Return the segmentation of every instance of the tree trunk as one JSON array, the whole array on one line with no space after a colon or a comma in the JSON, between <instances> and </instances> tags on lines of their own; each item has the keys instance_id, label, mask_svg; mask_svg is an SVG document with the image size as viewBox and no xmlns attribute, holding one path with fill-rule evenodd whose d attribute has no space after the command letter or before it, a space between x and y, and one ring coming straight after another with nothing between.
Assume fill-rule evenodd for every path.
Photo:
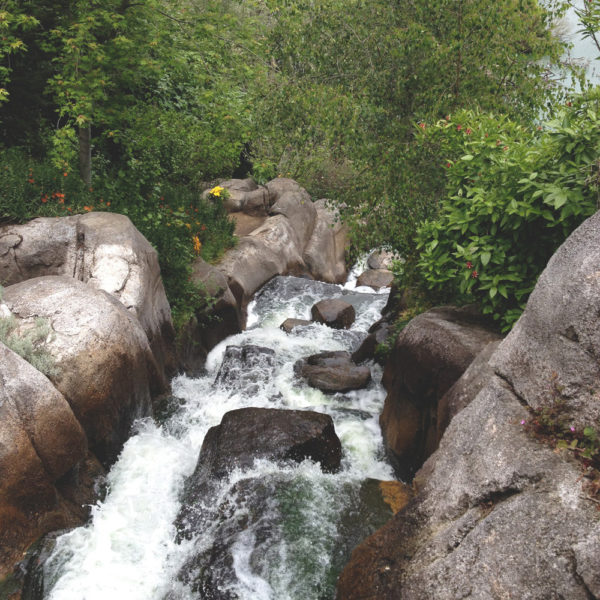
<instances>
[{"instance_id":1,"label":"tree trunk","mask_svg":"<svg viewBox=\"0 0 600 600\"><path fill-rule=\"evenodd\" d=\"M82 179L88 187L91 187L91 178L92 174L91 163L91 126L87 125L79 128L78 136L79 138L79 171Z\"/></svg>"}]
</instances>

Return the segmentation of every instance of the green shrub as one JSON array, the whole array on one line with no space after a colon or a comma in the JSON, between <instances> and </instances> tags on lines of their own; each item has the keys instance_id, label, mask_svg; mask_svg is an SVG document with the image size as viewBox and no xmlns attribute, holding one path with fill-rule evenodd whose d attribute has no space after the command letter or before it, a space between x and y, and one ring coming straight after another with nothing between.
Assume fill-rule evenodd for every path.
<instances>
[{"instance_id":1,"label":"green shrub","mask_svg":"<svg viewBox=\"0 0 600 600\"><path fill-rule=\"evenodd\" d=\"M0 317L0 342L27 361L34 367L48 377L59 375L54 359L45 346L52 333L50 324L46 319L36 318L30 329L19 331L17 321L13 314L6 317ZM0 286L0 302L3 290Z\"/></svg>"},{"instance_id":2,"label":"green shrub","mask_svg":"<svg viewBox=\"0 0 600 600\"><path fill-rule=\"evenodd\" d=\"M555 250L580 223L596 211L600 186L600 131L599 92L592 92L568 103L551 122L530 130L505 118L462 111L433 125L418 124L423 139L432 138L439 142L445 153L439 157L439 169L446 170L447 194L441 205L439 216L423 224L417 232L417 244L420 254L415 270L416 276L437 301L479 302L484 313L492 315L507 331L519 316L540 273Z\"/></svg>"}]
</instances>

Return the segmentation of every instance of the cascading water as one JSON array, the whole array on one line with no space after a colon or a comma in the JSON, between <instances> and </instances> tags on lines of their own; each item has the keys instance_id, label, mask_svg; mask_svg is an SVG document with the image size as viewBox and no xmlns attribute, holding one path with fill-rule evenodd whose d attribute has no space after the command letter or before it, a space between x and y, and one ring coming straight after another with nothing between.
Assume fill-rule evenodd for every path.
<instances>
[{"instance_id":1,"label":"cascading water","mask_svg":"<svg viewBox=\"0 0 600 600\"><path fill-rule=\"evenodd\" d=\"M59 537L53 552L44 565L44 597L48 600L149 600L202 598L180 575L186 564L194 565L194 557L211 547L229 526L227 519L249 524L231 536L229 554L234 575L221 596L248 600L275 599L305 600L334 597L335 578L355 543L348 522L355 519L363 482L368 478L383 480L394 478L390 466L384 461L378 419L384 398L379 367L371 365L373 380L365 390L327 396L294 377L293 366L297 359L328 350L353 350L384 307L388 294L356 289L353 277L345 288L291 277L277 277L264 287L249 308L248 330L221 343L208 356L205 375L194 379L179 375L172 383L175 400L169 417L159 424L149 419L140 421L107 478L105 500L93 507L91 523ZM209 428L220 423L225 412L249 406L317 411L330 414L343 447L342 469L337 474L325 474L310 460L293 466L281 466L266 460L257 461L249 472L234 471L219 487L218 498L208 506L196 508L203 514L203 531L191 539L177 540L176 522L186 478L194 471L200 447ZM248 373L236 378L236 385L214 383L227 345L258 345L276 350L268 373ZM309 319L311 306L324 297L342 297L355 306L357 320L350 330L336 330L314 323L287 334L278 328L287 317ZM264 488L260 506L248 506L241 491L249 485ZM228 516L223 518L223 506L227 506Z\"/></svg>"}]
</instances>

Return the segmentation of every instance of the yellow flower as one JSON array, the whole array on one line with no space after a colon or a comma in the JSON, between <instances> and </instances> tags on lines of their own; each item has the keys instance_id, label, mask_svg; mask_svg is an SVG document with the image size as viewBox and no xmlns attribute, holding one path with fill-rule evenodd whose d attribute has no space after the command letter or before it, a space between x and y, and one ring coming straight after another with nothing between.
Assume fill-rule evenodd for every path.
<instances>
[{"instance_id":1,"label":"yellow flower","mask_svg":"<svg viewBox=\"0 0 600 600\"><path fill-rule=\"evenodd\" d=\"M198 236L194 236L193 239L193 246L194 252L198 255L200 254L202 245L200 241Z\"/></svg>"},{"instance_id":2,"label":"yellow flower","mask_svg":"<svg viewBox=\"0 0 600 600\"><path fill-rule=\"evenodd\" d=\"M191 229L191 224L187 223L184 225L189 229Z\"/></svg>"},{"instance_id":3,"label":"yellow flower","mask_svg":"<svg viewBox=\"0 0 600 600\"><path fill-rule=\"evenodd\" d=\"M211 189L209 193L214 196L219 197L224 189L224 188L220 186L217 186L212 189Z\"/></svg>"}]
</instances>

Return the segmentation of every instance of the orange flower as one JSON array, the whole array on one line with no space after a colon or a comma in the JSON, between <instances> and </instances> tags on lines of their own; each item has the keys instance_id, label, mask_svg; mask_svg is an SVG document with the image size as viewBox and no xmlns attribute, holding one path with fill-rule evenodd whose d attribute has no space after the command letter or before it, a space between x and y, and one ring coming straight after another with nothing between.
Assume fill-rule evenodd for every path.
<instances>
[{"instance_id":1,"label":"orange flower","mask_svg":"<svg viewBox=\"0 0 600 600\"><path fill-rule=\"evenodd\" d=\"M66 177L68 176L68 172L64 171L66 172L63 172L63 176Z\"/></svg>"},{"instance_id":2,"label":"orange flower","mask_svg":"<svg viewBox=\"0 0 600 600\"><path fill-rule=\"evenodd\" d=\"M202 245L197 235L193 237L193 244L194 252L198 255L200 254Z\"/></svg>"},{"instance_id":3,"label":"orange flower","mask_svg":"<svg viewBox=\"0 0 600 600\"><path fill-rule=\"evenodd\" d=\"M48 199L46 195L44 195L41 197L41 201L42 203L46 203Z\"/></svg>"},{"instance_id":4,"label":"orange flower","mask_svg":"<svg viewBox=\"0 0 600 600\"><path fill-rule=\"evenodd\" d=\"M106 205L108 207L110 207L111 203L112 202L107 202Z\"/></svg>"},{"instance_id":5,"label":"orange flower","mask_svg":"<svg viewBox=\"0 0 600 600\"><path fill-rule=\"evenodd\" d=\"M88 212L93 210L93 207L88 206L84 206L83 209Z\"/></svg>"}]
</instances>

